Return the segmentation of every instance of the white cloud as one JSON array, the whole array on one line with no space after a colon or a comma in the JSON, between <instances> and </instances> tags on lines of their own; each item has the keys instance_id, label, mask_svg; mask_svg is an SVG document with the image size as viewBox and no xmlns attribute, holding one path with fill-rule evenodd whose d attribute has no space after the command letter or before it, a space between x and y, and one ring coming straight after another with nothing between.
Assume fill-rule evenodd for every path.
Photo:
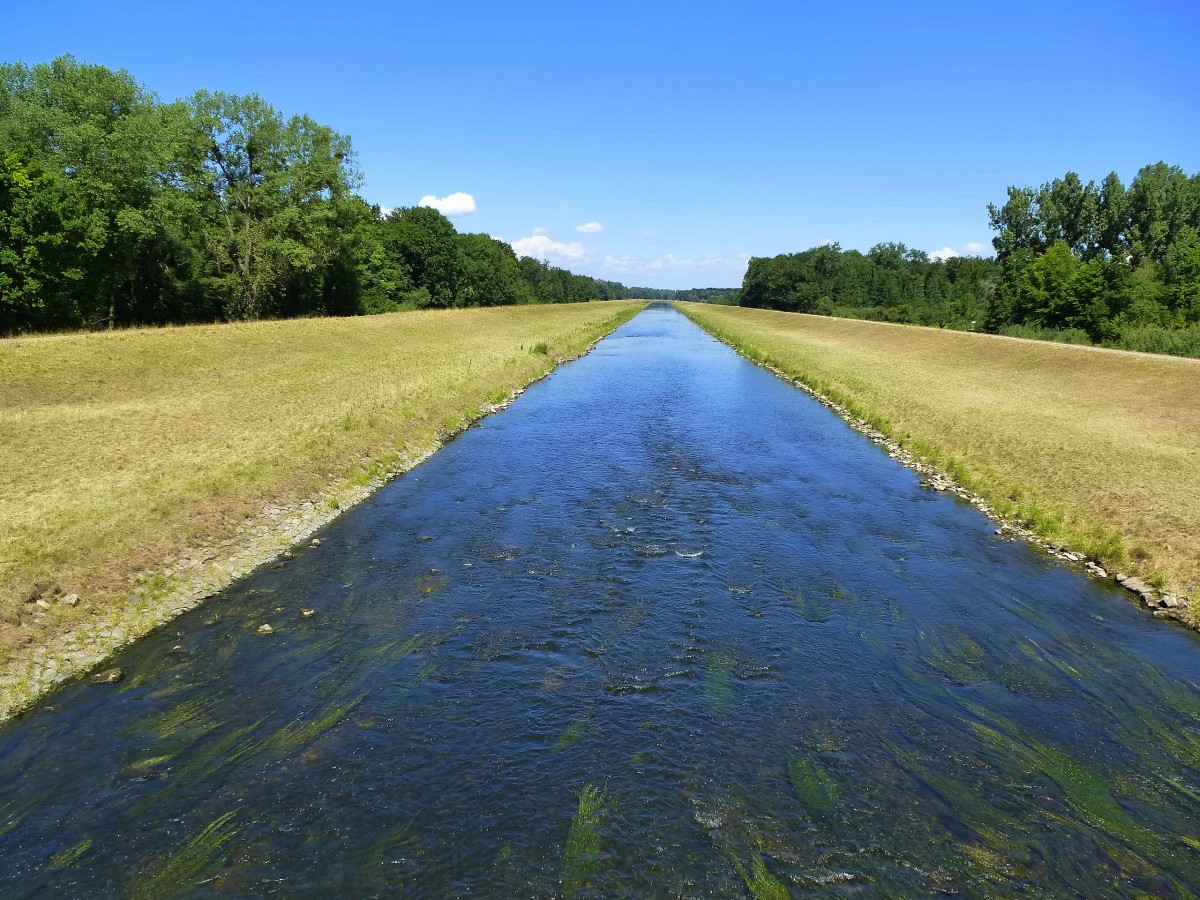
<instances>
[{"instance_id":1,"label":"white cloud","mask_svg":"<svg viewBox=\"0 0 1200 900\"><path fill-rule=\"evenodd\" d=\"M379 209L379 215L380 219L384 219L388 217L394 210L394 208L381 206Z\"/></svg>"},{"instance_id":2,"label":"white cloud","mask_svg":"<svg viewBox=\"0 0 1200 900\"><path fill-rule=\"evenodd\" d=\"M583 224L577 225L575 228L576 231L582 233L597 233L603 231L604 226L599 221L590 221Z\"/></svg>"},{"instance_id":3,"label":"white cloud","mask_svg":"<svg viewBox=\"0 0 1200 900\"><path fill-rule=\"evenodd\" d=\"M719 253L710 253L699 259L684 258L668 253L660 257L644 257L628 254L617 256L605 256L605 266L617 270L625 270L648 271L710 269L739 265L744 267L748 260L746 256L731 258Z\"/></svg>"},{"instance_id":4,"label":"white cloud","mask_svg":"<svg viewBox=\"0 0 1200 900\"><path fill-rule=\"evenodd\" d=\"M475 212L477 208L474 197L470 194L462 192L455 192L441 199L433 195L427 195L421 198L418 205L424 207L430 207L435 209L447 216L457 216Z\"/></svg>"},{"instance_id":5,"label":"white cloud","mask_svg":"<svg viewBox=\"0 0 1200 900\"><path fill-rule=\"evenodd\" d=\"M567 243L555 241L541 233L535 233L530 236L522 238L512 242L512 248L518 256L537 258L547 262L562 262L583 260L586 256L586 251L582 244L578 242Z\"/></svg>"},{"instance_id":6,"label":"white cloud","mask_svg":"<svg viewBox=\"0 0 1200 900\"><path fill-rule=\"evenodd\" d=\"M993 252L990 244L975 242L968 242L960 250L947 246L939 250L931 251L929 255L944 261L955 257L970 256L990 256Z\"/></svg>"},{"instance_id":7,"label":"white cloud","mask_svg":"<svg viewBox=\"0 0 1200 900\"><path fill-rule=\"evenodd\" d=\"M544 227L533 228L532 234L536 236L539 235L548 235L548 229Z\"/></svg>"},{"instance_id":8,"label":"white cloud","mask_svg":"<svg viewBox=\"0 0 1200 900\"><path fill-rule=\"evenodd\" d=\"M605 266L614 269L620 270L637 268L638 262L638 258L629 254L618 256L609 255L605 257Z\"/></svg>"}]
</instances>

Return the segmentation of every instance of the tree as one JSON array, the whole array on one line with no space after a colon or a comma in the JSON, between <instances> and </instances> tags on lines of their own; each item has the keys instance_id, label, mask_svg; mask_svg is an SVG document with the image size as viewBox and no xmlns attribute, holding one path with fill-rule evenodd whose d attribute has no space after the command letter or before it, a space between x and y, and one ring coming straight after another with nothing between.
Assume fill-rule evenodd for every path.
<instances>
[{"instance_id":1,"label":"tree","mask_svg":"<svg viewBox=\"0 0 1200 900\"><path fill-rule=\"evenodd\" d=\"M385 246L410 274L415 289L409 298L414 305L444 307L456 306L459 283L462 273L462 262L456 232L452 223L438 210L426 206L394 210L384 222L383 239Z\"/></svg>"},{"instance_id":2,"label":"tree","mask_svg":"<svg viewBox=\"0 0 1200 900\"><path fill-rule=\"evenodd\" d=\"M185 178L205 209L205 239L211 263L210 281L224 297L229 318L257 318L283 312L286 294L298 278L319 273L345 249L342 228L346 204L357 181L349 139L302 115L286 121L272 106L256 95L239 96L199 91L189 103L195 152Z\"/></svg>"},{"instance_id":3,"label":"tree","mask_svg":"<svg viewBox=\"0 0 1200 900\"><path fill-rule=\"evenodd\" d=\"M1079 266L1067 243L1060 240L1051 245L1044 253L1036 258L1023 273L1017 289L1013 315L1014 320L1021 323L1029 323L1053 329L1070 327L1076 309L1067 289Z\"/></svg>"},{"instance_id":4,"label":"tree","mask_svg":"<svg viewBox=\"0 0 1200 900\"><path fill-rule=\"evenodd\" d=\"M4 328L89 327L158 320L169 314L171 292L188 279L191 255L179 223L178 167L179 109L161 105L126 72L83 64L66 55L44 65L0 65L0 142L5 147L0 204L0 271L0 317Z\"/></svg>"},{"instance_id":5,"label":"tree","mask_svg":"<svg viewBox=\"0 0 1200 900\"><path fill-rule=\"evenodd\" d=\"M1163 262L1168 247L1175 241L1183 227L1196 224L1195 220L1200 213L1200 198L1195 197L1194 185L1180 168L1160 162L1140 170L1131 184L1126 196L1128 221L1127 235L1134 266L1148 258L1158 262Z\"/></svg>"},{"instance_id":6,"label":"tree","mask_svg":"<svg viewBox=\"0 0 1200 900\"><path fill-rule=\"evenodd\" d=\"M1128 212L1128 206L1125 187L1116 172L1110 172L1102 182L1096 206L1096 222L1095 227L1096 239L1100 252L1120 261L1124 261L1128 251L1128 244L1126 236Z\"/></svg>"},{"instance_id":7,"label":"tree","mask_svg":"<svg viewBox=\"0 0 1200 900\"><path fill-rule=\"evenodd\" d=\"M1003 262L1011 255L1021 250L1030 250L1036 253L1044 249L1045 241L1035 206L1035 192L1030 187L1021 188L1009 186L1007 190L1008 200L1001 208L988 204L989 226L998 233L992 240L997 260Z\"/></svg>"},{"instance_id":8,"label":"tree","mask_svg":"<svg viewBox=\"0 0 1200 900\"><path fill-rule=\"evenodd\" d=\"M1176 316L1182 323L1200 323L1200 233L1189 225L1182 227L1174 242L1167 248L1164 262L1166 289L1165 293Z\"/></svg>"},{"instance_id":9,"label":"tree","mask_svg":"<svg viewBox=\"0 0 1200 900\"><path fill-rule=\"evenodd\" d=\"M1036 197L1037 214L1044 239L1047 243L1062 241L1079 257L1087 259L1095 255L1098 245L1095 235L1098 203L1098 193L1093 182L1084 185L1076 173L1070 171L1063 179L1056 179L1040 188Z\"/></svg>"},{"instance_id":10,"label":"tree","mask_svg":"<svg viewBox=\"0 0 1200 900\"><path fill-rule=\"evenodd\" d=\"M507 305L529 302L532 297L529 288L522 278L516 255L509 244L482 234L458 235L461 270L457 303L464 306L487 305Z\"/></svg>"}]
</instances>

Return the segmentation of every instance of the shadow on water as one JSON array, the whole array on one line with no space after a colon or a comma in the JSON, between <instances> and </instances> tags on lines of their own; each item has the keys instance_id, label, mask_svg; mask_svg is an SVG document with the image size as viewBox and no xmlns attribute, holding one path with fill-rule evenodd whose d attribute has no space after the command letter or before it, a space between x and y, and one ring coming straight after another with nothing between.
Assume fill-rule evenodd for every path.
<instances>
[{"instance_id":1,"label":"shadow on water","mask_svg":"<svg viewBox=\"0 0 1200 900\"><path fill-rule=\"evenodd\" d=\"M1146 618L1115 594L999 537L970 506L922 489L915 478L798 391L735 356L668 308L656 306L342 519L284 566L266 568L121 656L129 679L115 686L74 686L0 732L0 892L4 897L333 895L662 896L1190 896L1200 881L1200 652L1195 637Z\"/></svg>"}]
</instances>

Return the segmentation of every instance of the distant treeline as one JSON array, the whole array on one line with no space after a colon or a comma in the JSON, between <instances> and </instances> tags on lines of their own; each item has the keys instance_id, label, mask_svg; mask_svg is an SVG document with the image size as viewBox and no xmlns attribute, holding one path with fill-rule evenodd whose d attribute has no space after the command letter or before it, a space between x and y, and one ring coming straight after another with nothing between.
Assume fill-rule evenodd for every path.
<instances>
[{"instance_id":1,"label":"distant treeline","mask_svg":"<svg viewBox=\"0 0 1200 900\"><path fill-rule=\"evenodd\" d=\"M988 206L996 257L935 259L899 244L879 244L865 254L829 245L798 253L751 260L739 299L741 305L956 328L974 328L1003 333L1200 357L1200 177L1161 162L1142 168L1127 188L1113 172L1098 186L1072 173L1036 188L1009 187L1003 207Z\"/></svg>"},{"instance_id":2,"label":"distant treeline","mask_svg":"<svg viewBox=\"0 0 1200 900\"><path fill-rule=\"evenodd\" d=\"M66 55L44 65L0 64L0 333L328 314L347 315L407 308L580 301L629 297L623 285L580 276L529 258L518 259L508 244L480 234L458 234L449 220L432 208L399 209L384 216L354 192L361 182L349 139L303 115L286 119L262 98L200 91L187 100L163 103L124 72L84 64Z\"/></svg>"},{"instance_id":3,"label":"distant treeline","mask_svg":"<svg viewBox=\"0 0 1200 900\"><path fill-rule=\"evenodd\" d=\"M661 289L642 287L629 287L630 296L640 299L661 300L676 300L731 305L737 305L740 292L738 288L700 288L676 290L672 289Z\"/></svg>"}]
</instances>

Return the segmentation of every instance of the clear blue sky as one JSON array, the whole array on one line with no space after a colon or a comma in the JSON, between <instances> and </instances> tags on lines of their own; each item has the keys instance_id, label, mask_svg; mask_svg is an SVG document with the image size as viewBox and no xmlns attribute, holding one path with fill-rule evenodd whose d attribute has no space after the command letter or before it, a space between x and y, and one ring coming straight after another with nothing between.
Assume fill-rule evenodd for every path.
<instances>
[{"instance_id":1,"label":"clear blue sky","mask_svg":"<svg viewBox=\"0 0 1200 900\"><path fill-rule=\"evenodd\" d=\"M1140 167L1159 160L1200 172L1200 2L847 3L759 2L480 3L305 2L200 5L160 2L12 3L0 28L0 60L38 62L68 52L85 61L123 69L168 100L202 89L261 94L286 114L305 113L353 138L368 200L390 208L462 192L474 198L475 211L453 217L458 230L490 233L578 272L655 288L740 285L746 257L798 251L831 239L863 251L879 241L899 241L922 250L991 251L985 204L1002 201L1007 184L1036 185L1072 170L1097 181L1114 169L1128 182Z\"/></svg>"}]
</instances>

